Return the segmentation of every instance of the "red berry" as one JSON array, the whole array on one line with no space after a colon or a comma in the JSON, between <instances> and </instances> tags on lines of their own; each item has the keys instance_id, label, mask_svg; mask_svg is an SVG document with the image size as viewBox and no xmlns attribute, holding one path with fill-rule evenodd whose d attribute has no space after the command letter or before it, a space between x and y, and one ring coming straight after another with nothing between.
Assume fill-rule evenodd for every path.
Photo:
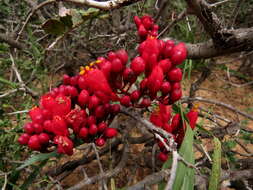
<instances>
[{"instance_id":1,"label":"red berry","mask_svg":"<svg viewBox=\"0 0 253 190\"><path fill-rule=\"evenodd\" d=\"M73 97L77 97L78 96L78 92L76 88L72 86L68 86L66 87L67 89L68 95L70 95L73 99Z\"/></svg>"},{"instance_id":2,"label":"red berry","mask_svg":"<svg viewBox=\"0 0 253 190\"><path fill-rule=\"evenodd\" d=\"M112 65L111 62L107 61L105 61L99 64L100 71L101 70L104 74L107 78L109 78L111 70Z\"/></svg>"},{"instance_id":3,"label":"red berry","mask_svg":"<svg viewBox=\"0 0 253 190\"><path fill-rule=\"evenodd\" d=\"M81 75L78 79L78 85L80 89L86 89L87 85L86 86L85 78L82 76Z\"/></svg>"},{"instance_id":4,"label":"red berry","mask_svg":"<svg viewBox=\"0 0 253 190\"><path fill-rule=\"evenodd\" d=\"M95 95L92 95L90 98L88 103L89 103L88 107L90 108L88 109L93 109L97 107L100 103L100 99Z\"/></svg>"},{"instance_id":5,"label":"red berry","mask_svg":"<svg viewBox=\"0 0 253 190\"><path fill-rule=\"evenodd\" d=\"M138 57L140 56L136 57L132 60L132 61L130 66L134 73L137 75L141 74L145 69L145 62L142 57Z\"/></svg>"},{"instance_id":6,"label":"red berry","mask_svg":"<svg viewBox=\"0 0 253 190\"><path fill-rule=\"evenodd\" d=\"M29 112L29 115L32 121L37 121L41 122L42 119L43 121L42 109L38 107L36 107L32 108Z\"/></svg>"},{"instance_id":7,"label":"red berry","mask_svg":"<svg viewBox=\"0 0 253 190\"><path fill-rule=\"evenodd\" d=\"M168 141L165 139L163 139L164 143L162 142L163 141L159 141L158 144L159 147L162 151L165 147L164 144L165 143Z\"/></svg>"},{"instance_id":8,"label":"red berry","mask_svg":"<svg viewBox=\"0 0 253 190\"><path fill-rule=\"evenodd\" d=\"M163 60L162 60L158 63L159 65L162 69L165 75L168 71L169 71L171 67L171 63L169 59L165 59Z\"/></svg>"},{"instance_id":9,"label":"red berry","mask_svg":"<svg viewBox=\"0 0 253 190\"><path fill-rule=\"evenodd\" d=\"M87 122L90 127L92 124L96 124L96 120L95 116L91 115L87 118Z\"/></svg>"},{"instance_id":10,"label":"red berry","mask_svg":"<svg viewBox=\"0 0 253 190\"><path fill-rule=\"evenodd\" d=\"M111 106L110 111L111 113L116 115L117 114L120 112L120 105L118 104L114 104L112 105Z\"/></svg>"},{"instance_id":11,"label":"red berry","mask_svg":"<svg viewBox=\"0 0 253 190\"><path fill-rule=\"evenodd\" d=\"M112 61L117 58L117 56L115 52L110 51L107 55L108 60L111 61Z\"/></svg>"},{"instance_id":12,"label":"red berry","mask_svg":"<svg viewBox=\"0 0 253 190\"><path fill-rule=\"evenodd\" d=\"M170 95L170 99L171 103L173 103L180 99L182 96L182 90L180 89L175 89L177 90L173 90Z\"/></svg>"},{"instance_id":13,"label":"red berry","mask_svg":"<svg viewBox=\"0 0 253 190\"><path fill-rule=\"evenodd\" d=\"M93 135L97 134L98 130L97 125L93 124L89 127L89 131L88 129L90 135Z\"/></svg>"},{"instance_id":14,"label":"red berry","mask_svg":"<svg viewBox=\"0 0 253 190\"><path fill-rule=\"evenodd\" d=\"M52 115L50 111L45 109L43 109L42 112L43 117L45 120L53 118L52 117ZM44 120L43 121L44 123Z\"/></svg>"},{"instance_id":15,"label":"red berry","mask_svg":"<svg viewBox=\"0 0 253 190\"><path fill-rule=\"evenodd\" d=\"M35 135L31 136L28 142L28 147L32 149L33 150L37 150L38 152L41 148L41 143L40 143L38 135Z\"/></svg>"},{"instance_id":16,"label":"red berry","mask_svg":"<svg viewBox=\"0 0 253 190\"><path fill-rule=\"evenodd\" d=\"M151 102L149 98L143 98L142 102L140 103L140 107L145 108L149 107L151 104Z\"/></svg>"},{"instance_id":17,"label":"red berry","mask_svg":"<svg viewBox=\"0 0 253 190\"><path fill-rule=\"evenodd\" d=\"M45 121L44 121L43 125L43 129L48 132L53 132L52 120L47 120Z\"/></svg>"},{"instance_id":18,"label":"red berry","mask_svg":"<svg viewBox=\"0 0 253 190\"><path fill-rule=\"evenodd\" d=\"M181 89L181 85L180 82L175 82L171 84L171 86L172 90L179 89Z\"/></svg>"},{"instance_id":19,"label":"red berry","mask_svg":"<svg viewBox=\"0 0 253 190\"><path fill-rule=\"evenodd\" d=\"M69 113L71 109L71 99L69 97L62 95L58 95L55 99L55 104L52 110L53 115L56 115L63 116Z\"/></svg>"},{"instance_id":20,"label":"red berry","mask_svg":"<svg viewBox=\"0 0 253 190\"><path fill-rule=\"evenodd\" d=\"M123 73L123 80L126 82L134 83L136 81L137 77L136 76L131 68L126 68Z\"/></svg>"},{"instance_id":21,"label":"red berry","mask_svg":"<svg viewBox=\"0 0 253 190\"><path fill-rule=\"evenodd\" d=\"M145 28L146 29L148 30L151 29L152 25L153 27L153 21L151 17L146 15L144 16L143 16L141 20L143 25Z\"/></svg>"},{"instance_id":22,"label":"red berry","mask_svg":"<svg viewBox=\"0 0 253 190\"><path fill-rule=\"evenodd\" d=\"M26 123L23 128L24 128L24 131L28 134L32 134L36 131L35 130L32 123L30 122L28 123Z\"/></svg>"},{"instance_id":23,"label":"red berry","mask_svg":"<svg viewBox=\"0 0 253 190\"><path fill-rule=\"evenodd\" d=\"M122 64L126 65L125 64L127 63L128 59L128 53L123 49L121 49L116 52L117 57L121 60Z\"/></svg>"},{"instance_id":24,"label":"red berry","mask_svg":"<svg viewBox=\"0 0 253 190\"><path fill-rule=\"evenodd\" d=\"M110 138L112 138L116 136L117 134L117 130L114 128L106 128L104 132L105 137Z\"/></svg>"},{"instance_id":25,"label":"red berry","mask_svg":"<svg viewBox=\"0 0 253 190\"><path fill-rule=\"evenodd\" d=\"M49 135L46 133L41 133L41 135L40 133L38 137L41 144L48 144L50 139Z\"/></svg>"},{"instance_id":26,"label":"red berry","mask_svg":"<svg viewBox=\"0 0 253 190\"><path fill-rule=\"evenodd\" d=\"M78 81L79 77L78 76L74 76L70 78L70 85L74 86L78 84Z\"/></svg>"},{"instance_id":27,"label":"red berry","mask_svg":"<svg viewBox=\"0 0 253 190\"><path fill-rule=\"evenodd\" d=\"M180 68L174 68L168 72L168 79L172 82L180 82L182 79L182 72Z\"/></svg>"},{"instance_id":28,"label":"red berry","mask_svg":"<svg viewBox=\"0 0 253 190\"><path fill-rule=\"evenodd\" d=\"M89 98L89 94L87 90L82 90L79 95L78 98L78 104L81 106L83 106L87 104L89 100L90 96Z\"/></svg>"},{"instance_id":29,"label":"red berry","mask_svg":"<svg viewBox=\"0 0 253 190\"><path fill-rule=\"evenodd\" d=\"M168 155L162 152L161 151L158 155L158 159L163 162L167 161L168 157Z\"/></svg>"},{"instance_id":30,"label":"red berry","mask_svg":"<svg viewBox=\"0 0 253 190\"><path fill-rule=\"evenodd\" d=\"M19 144L24 145L26 145L28 142L30 138L30 137L27 133L23 133L18 139Z\"/></svg>"},{"instance_id":31,"label":"red berry","mask_svg":"<svg viewBox=\"0 0 253 190\"><path fill-rule=\"evenodd\" d=\"M147 90L147 86L148 80L149 79L145 78L140 82L140 91L143 91L141 92L145 91L146 88Z\"/></svg>"},{"instance_id":32,"label":"red berry","mask_svg":"<svg viewBox=\"0 0 253 190\"><path fill-rule=\"evenodd\" d=\"M185 60L187 56L187 52L186 47L184 43L180 43L178 44L174 47L173 48L171 53L172 55L171 54L171 59L172 63L176 65L180 64Z\"/></svg>"},{"instance_id":33,"label":"red berry","mask_svg":"<svg viewBox=\"0 0 253 190\"><path fill-rule=\"evenodd\" d=\"M83 139L87 138L89 133L89 130L87 128L83 127L82 127L79 132L79 137Z\"/></svg>"},{"instance_id":34,"label":"red berry","mask_svg":"<svg viewBox=\"0 0 253 190\"><path fill-rule=\"evenodd\" d=\"M169 82L166 81L165 83L164 81L161 87L161 91L163 95L167 95L171 90L171 86Z\"/></svg>"},{"instance_id":35,"label":"red berry","mask_svg":"<svg viewBox=\"0 0 253 190\"><path fill-rule=\"evenodd\" d=\"M136 90L132 92L130 96L131 101L134 102L138 101L141 95L141 92L138 90Z\"/></svg>"},{"instance_id":36,"label":"red berry","mask_svg":"<svg viewBox=\"0 0 253 190\"><path fill-rule=\"evenodd\" d=\"M54 134L57 135L64 136L68 136L69 134L67 127L67 124L63 118L57 115L58 116L54 116L52 122L52 129Z\"/></svg>"},{"instance_id":37,"label":"red berry","mask_svg":"<svg viewBox=\"0 0 253 190\"><path fill-rule=\"evenodd\" d=\"M121 106L122 105L128 107L130 106L131 100L130 102L130 97L126 95L124 96L120 99Z\"/></svg>"},{"instance_id":38,"label":"red berry","mask_svg":"<svg viewBox=\"0 0 253 190\"><path fill-rule=\"evenodd\" d=\"M121 72L124 68L124 67L120 59L118 58L116 58L112 60L111 63L111 70L116 73Z\"/></svg>"},{"instance_id":39,"label":"red berry","mask_svg":"<svg viewBox=\"0 0 253 190\"><path fill-rule=\"evenodd\" d=\"M70 84L70 76L66 74L64 74L63 77L63 84L67 85Z\"/></svg>"},{"instance_id":40,"label":"red berry","mask_svg":"<svg viewBox=\"0 0 253 190\"><path fill-rule=\"evenodd\" d=\"M163 53L162 51L164 57L167 58L172 56L172 50L174 46L175 46L174 41L170 40L167 40L165 44L165 48L163 49Z\"/></svg>"},{"instance_id":41,"label":"red berry","mask_svg":"<svg viewBox=\"0 0 253 190\"><path fill-rule=\"evenodd\" d=\"M101 105L99 106L95 109L95 114L96 118L103 118L105 115L105 110L104 106Z\"/></svg>"},{"instance_id":42,"label":"red berry","mask_svg":"<svg viewBox=\"0 0 253 190\"><path fill-rule=\"evenodd\" d=\"M34 123L33 125L35 133L39 134L43 132L43 128L42 125L38 124L39 123Z\"/></svg>"},{"instance_id":43,"label":"red berry","mask_svg":"<svg viewBox=\"0 0 253 190\"><path fill-rule=\"evenodd\" d=\"M180 126L181 121L181 117L180 114L178 114L174 115L174 117L172 118L171 125L172 133L175 133L178 129Z\"/></svg>"},{"instance_id":44,"label":"red berry","mask_svg":"<svg viewBox=\"0 0 253 190\"><path fill-rule=\"evenodd\" d=\"M104 146L105 143L105 139L103 138L98 138L95 140L95 144L100 147Z\"/></svg>"},{"instance_id":45,"label":"red berry","mask_svg":"<svg viewBox=\"0 0 253 190\"><path fill-rule=\"evenodd\" d=\"M51 95L47 94L45 95L43 95L40 99L40 106L45 109L52 111L52 110L55 105L55 100Z\"/></svg>"},{"instance_id":46,"label":"red berry","mask_svg":"<svg viewBox=\"0 0 253 190\"><path fill-rule=\"evenodd\" d=\"M100 124L99 122L98 128L98 132L103 132L108 126L105 122L101 122Z\"/></svg>"}]
</instances>

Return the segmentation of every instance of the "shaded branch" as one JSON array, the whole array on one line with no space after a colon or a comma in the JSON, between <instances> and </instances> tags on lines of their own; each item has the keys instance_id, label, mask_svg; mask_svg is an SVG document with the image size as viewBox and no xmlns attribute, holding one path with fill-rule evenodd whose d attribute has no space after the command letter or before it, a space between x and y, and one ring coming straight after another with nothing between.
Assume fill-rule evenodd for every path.
<instances>
[{"instance_id":1,"label":"shaded branch","mask_svg":"<svg viewBox=\"0 0 253 190\"><path fill-rule=\"evenodd\" d=\"M12 47L15 48L19 49L23 49L24 48L23 44L20 43L15 41L16 40L14 40L3 34L0 34L0 42L2 42L6 43Z\"/></svg>"}]
</instances>

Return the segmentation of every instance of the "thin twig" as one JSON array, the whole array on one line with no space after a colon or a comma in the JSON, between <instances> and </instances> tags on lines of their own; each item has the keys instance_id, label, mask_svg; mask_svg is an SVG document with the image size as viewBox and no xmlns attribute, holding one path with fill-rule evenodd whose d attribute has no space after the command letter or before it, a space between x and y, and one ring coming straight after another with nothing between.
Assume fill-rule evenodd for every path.
<instances>
[{"instance_id":1,"label":"thin twig","mask_svg":"<svg viewBox=\"0 0 253 190\"><path fill-rule=\"evenodd\" d=\"M178 162L179 155L178 155L177 151L173 151L172 154L173 158L172 163L171 173L170 171L171 174L169 179L165 188L165 190L173 190L173 185L176 177L176 173Z\"/></svg>"}]
</instances>

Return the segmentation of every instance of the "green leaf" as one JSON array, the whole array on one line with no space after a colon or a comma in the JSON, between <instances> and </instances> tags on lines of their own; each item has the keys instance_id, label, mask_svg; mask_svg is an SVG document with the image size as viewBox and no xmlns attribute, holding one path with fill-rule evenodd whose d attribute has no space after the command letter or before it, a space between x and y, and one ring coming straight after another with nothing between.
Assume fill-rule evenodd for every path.
<instances>
[{"instance_id":1,"label":"green leaf","mask_svg":"<svg viewBox=\"0 0 253 190\"><path fill-rule=\"evenodd\" d=\"M20 166L16 169L19 170L20 170L35 163L35 162L42 161L46 160L52 157L57 157L59 154L58 153L54 151L55 152L47 153L43 153L35 155L34 155L30 158L25 161L25 163L24 163Z\"/></svg>"},{"instance_id":2,"label":"green leaf","mask_svg":"<svg viewBox=\"0 0 253 190\"><path fill-rule=\"evenodd\" d=\"M16 88L18 85L17 84L5 79L1 77L0 78L0 82L3 83L4 83L11 86L11 87Z\"/></svg>"},{"instance_id":3,"label":"green leaf","mask_svg":"<svg viewBox=\"0 0 253 190\"><path fill-rule=\"evenodd\" d=\"M173 186L173 190L179 190L183 189L188 190L193 190L194 188L194 169L192 168L190 168L183 163L179 161L177 169L176 176ZM186 161L189 163L194 164L194 160L193 143L193 138L194 134L192 130L188 124L187 123L187 128L185 136L183 142L179 151L179 153L184 159Z\"/></svg>"},{"instance_id":4,"label":"green leaf","mask_svg":"<svg viewBox=\"0 0 253 190\"><path fill-rule=\"evenodd\" d=\"M219 185L221 170L221 144L218 138L214 138L214 145L213 162L211 176L209 182L209 189L207 190L217 190L219 189Z\"/></svg>"},{"instance_id":5,"label":"green leaf","mask_svg":"<svg viewBox=\"0 0 253 190\"><path fill-rule=\"evenodd\" d=\"M46 33L56 35L60 35L64 33L66 31L66 27L64 23L57 19L51 19L47 20L44 24L43 22L42 26L43 29Z\"/></svg>"}]
</instances>

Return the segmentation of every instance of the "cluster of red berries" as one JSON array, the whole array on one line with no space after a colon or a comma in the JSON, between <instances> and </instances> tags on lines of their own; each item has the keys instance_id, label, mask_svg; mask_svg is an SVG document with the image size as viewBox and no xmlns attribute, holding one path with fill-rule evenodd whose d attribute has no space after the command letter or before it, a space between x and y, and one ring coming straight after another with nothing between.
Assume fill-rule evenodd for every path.
<instances>
[{"instance_id":1,"label":"cluster of red berries","mask_svg":"<svg viewBox=\"0 0 253 190\"><path fill-rule=\"evenodd\" d=\"M139 55L132 59L128 65L128 54L124 49L113 52L109 52L106 57L100 57L95 61L89 64L89 66L81 67L79 74L71 77L67 75L63 75L63 84L57 88L55 88L40 98L40 105L30 110L29 113L32 122L25 124L24 129L25 133L20 136L18 140L21 145L28 145L31 149L43 152L49 151L51 147L57 146L58 153L68 154L69 155L73 154L74 141L73 138L79 138L86 142L95 142L97 146L103 146L107 139L115 137L118 134L116 129L108 127L114 116L120 112L120 104L125 107L146 108L150 106L152 101L158 101L160 105L160 113L166 116L162 123L168 123L170 117L170 111L167 110L169 106L181 98L182 92L180 82L182 79L182 73L181 69L176 67L186 59L187 53L184 43L175 44L172 40L165 41L157 39L158 27L150 16L144 16L140 18L135 15L134 20L136 24L141 42L138 48ZM177 134L176 130L169 130L167 126L158 124L152 119L154 114L151 114L151 120L156 126L162 127L169 132ZM141 81L137 80L138 77L143 79Z\"/></svg>"},{"instance_id":2,"label":"cluster of red berries","mask_svg":"<svg viewBox=\"0 0 253 190\"><path fill-rule=\"evenodd\" d=\"M158 108L152 112L150 116L150 120L154 125L163 129L169 133L173 135L173 137L179 148L184 138L186 130L186 124L182 119L181 115L177 113L172 117L171 112L172 114L172 109L170 105L166 105L160 104ZM189 126L193 129L195 128L198 116L198 110L197 105L193 105L195 106L186 114L186 118L189 122ZM168 152L163 144L166 143L166 139L164 139L164 142L160 141L157 142L160 149L160 153L158 155L159 160L164 161L168 160Z\"/></svg>"}]
</instances>

